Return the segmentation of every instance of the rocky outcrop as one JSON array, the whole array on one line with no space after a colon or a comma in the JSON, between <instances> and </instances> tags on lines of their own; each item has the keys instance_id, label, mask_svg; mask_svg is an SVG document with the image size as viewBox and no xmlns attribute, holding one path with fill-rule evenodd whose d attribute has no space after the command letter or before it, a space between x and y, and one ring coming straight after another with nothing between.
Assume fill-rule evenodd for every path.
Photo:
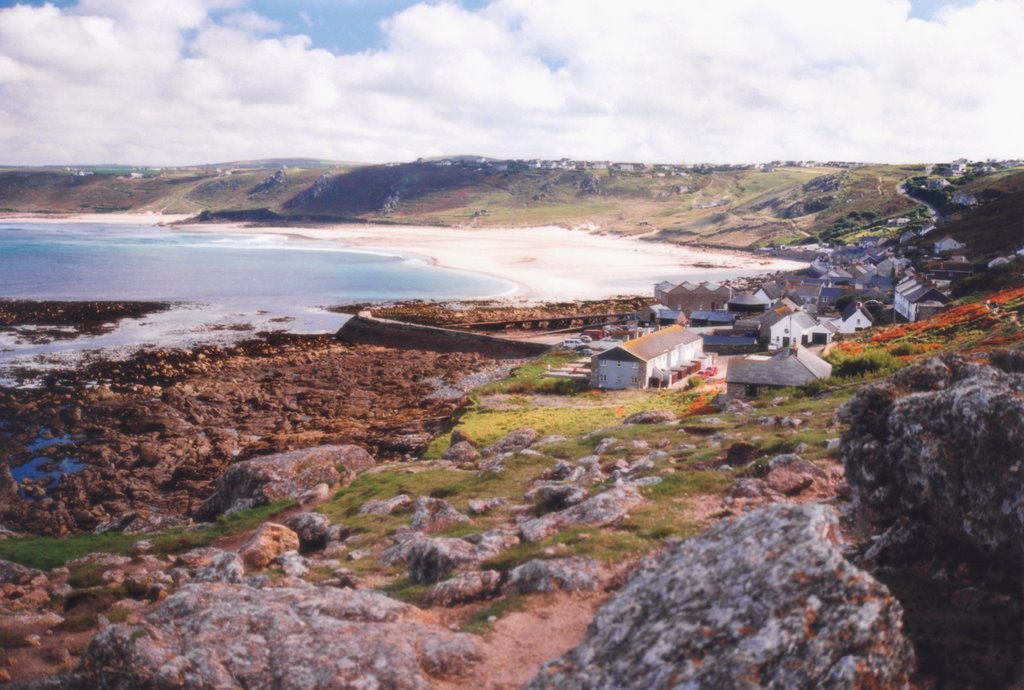
<instances>
[{"instance_id":1,"label":"rocky outcrop","mask_svg":"<svg viewBox=\"0 0 1024 690\"><path fill-rule=\"evenodd\" d=\"M484 449L482 453L485 457L494 456L505 453L514 453L528 448L540 439L540 434L534 430L526 428L513 431L508 434L504 437Z\"/></svg>"},{"instance_id":2,"label":"rocky outcrop","mask_svg":"<svg viewBox=\"0 0 1024 690\"><path fill-rule=\"evenodd\" d=\"M821 506L772 506L730 522L723 522L640 566L620 592L599 610L582 643L563 657L547 664L527 687L532 688L700 687L712 688L747 687L806 688L897 687L906 683L913 664L913 649L902 633L902 610L885 587L844 559L837 546L835 518Z\"/></svg>"},{"instance_id":3,"label":"rocky outcrop","mask_svg":"<svg viewBox=\"0 0 1024 690\"><path fill-rule=\"evenodd\" d=\"M284 525L298 535L301 551L314 551L322 549L326 546L331 525L329 520L324 514L304 512L290 516L285 521Z\"/></svg>"},{"instance_id":4,"label":"rocky outcrop","mask_svg":"<svg viewBox=\"0 0 1024 690\"><path fill-rule=\"evenodd\" d=\"M447 501L437 498L421 497L416 499L412 518L412 527L416 530L428 532L440 531L454 525L469 522L469 518L452 507Z\"/></svg>"},{"instance_id":5,"label":"rocky outcrop","mask_svg":"<svg viewBox=\"0 0 1024 690\"><path fill-rule=\"evenodd\" d=\"M223 552L213 558L207 566L200 568L193 578L191 582L214 582L239 584L244 581L245 569L243 559L237 552Z\"/></svg>"},{"instance_id":6,"label":"rocky outcrop","mask_svg":"<svg viewBox=\"0 0 1024 690\"><path fill-rule=\"evenodd\" d=\"M601 570L598 563L590 559L572 557L559 559L534 559L512 569L504 589L505 593L526 594L550 593L558 591L594 591L601 585Z\"/></svg>"},{"instance_id":7,"label":"rocky outcrop","mask_svg":"<svg viewBox=\"0 0 1024 690\"><path fill-rule=\"evenodd\" d=\"M409 578L416 583L431 583L440 581L456 568L479 560L477 548L466 540L454 538L428 538L413 542L408 551L407 559Z\"/></svg>"},{"instance_id":8,"label":"rocky outcrop","mask_svg":"<svg viewBox=\"0 0 1024 690\"><path fill-rule=\"evenodd\" d=\"M643 498L636 487L629 483L604 492L562 511L552 512L537 518L525 521L519 527L522 538L531 542L539 542L569 526L582 525L602 526L614 523L626 516L629 510L642 502Z\"/></svg>"},{"instance_id":9,"label":"rocky outcrop","mask_svg":"<svg viewBox=\"0 0 1024 690\"><path fill-rule=\"evenodd\" d=\"M677 418L673 412L665 410L660 411L643 411L635 413L627 417L623 422L625 424L658 424L673 421Z\"/></svg>"},{"instance_id":10,"label":"rocky outcrop","mask_svg":"<svg viewBox=\"0 0 1024 690\"><path fill-rule=\"evenodd\" d=\"M768 471L765 477L765 482L770 489L779 493L789 496L798 494L811 487L815 482L824 483L828 478L828 473L810 462L794 454L787 454L774 457L768 464Z\"/></svg>"},{"instance_id":11,"label":"rocky outcrop","mask_svg":"<svg viewBox=\"0 0 1024 690\"><path fill-rule=\"evenodd\" d=\"M396 510L407 507L413 503L411 497L405 494L400 494L389 499L368 501L359 508L358 514L388 515Z\"/></svg>"},{"instance_id":12,"label":"rocky outcrop","mask_svg":"<svg viewBox=\"0 0 1024 690\"><path fill-rule=\"evenodd\" d=\"M297 499L320 482L335 485L349 483L358 472L371 468L375 463L372 457L360 447L351 445L317 447L253 459L233 464L217 482L216 491L195 511L199 519L210 519L220 514L269 504L284 499Z\"/></svg>"},{"instance_id":13,"label":"rocky outcrop","mask_svg":"<svg viewBox=\"0 0 1024 690\"><path fill-rule=\"evenodd\" d=\"M464 573L439 583L429 589L425 598L427 604L434 606L451 606L470 602L497 595L499 591L501 579L501 574L496 571L485 571Z\"/></svg>"},{"instance_id":14,"label":"rocky outcrop","mask_svg":"<svg viewBox=\"0 0 1024 690\"><path fill-rule=\"evenodd\" d=\"M300 541L297 534L283 525L268 522L262 524L256 531L239 549L238 553L247 567L254 569L266 568L273 560L285 552L299 549Z\"/></svg>"},{"instance_id":15,"label":"rocky outcrop","mask_svg":"<svg viewBox=\"0 0 1024 690\"><path fill-rule=\"evenodd\" d=\"M863 522L882 529L905 515L915 515L948 536L1008 562L1024 562L1024 373L1024 355L1017 353L997 358L993 365L976 363L956 355L937 359L898 372L888 381L865 388L841 408L839 417L851 425L843 437L841 451L855 506Z\"/></svg>"},{"instance_id":16,"label":"rocky outcrop","mask_svg":"<svg viewBox=\"0 0 1024 690\"><path fill-rule=\"evenodd\" d=\"M479 459L480 455L479 451L469 441L461 441L451 445L444 453L441 459L449 460L458 464L469 464L474 462Z\"/></svg>"},{"instance_id":17,"label":"rocky outcrop","mask_svg":"<svg viewBox=\"0 0 1024 690\"><path fill-rule=\"evenodd\" d=\"M1020 588L1024 559L1024 354L1003 352L991 355L987 362L950 355L904 369L886 381L862 389L838 413L850 425L841 442L841 453L859 527L872 540L861 561L886 583L903 604L923 677L939 679L949 687L1007 687L1024 675L1024 597Z\"/></svg>"},{"instance_id":18,"label":"rocky outcrop","mask_svg":"<svg viewBox=\"0 0 1024 690\"><path fill-rule=\"evenodd\" d=\"M472 637L415 623L415 609L374 592L329 588L270 588L258 590L243 585L207 584L184 587L137 625L114 625L98 633L67 680L67 688L183 687L198 688L246 687L255 689L288 688L388 687L398 690L426 689L437 679L462 676L478 656Z\"/></svg>"}]
</instances>

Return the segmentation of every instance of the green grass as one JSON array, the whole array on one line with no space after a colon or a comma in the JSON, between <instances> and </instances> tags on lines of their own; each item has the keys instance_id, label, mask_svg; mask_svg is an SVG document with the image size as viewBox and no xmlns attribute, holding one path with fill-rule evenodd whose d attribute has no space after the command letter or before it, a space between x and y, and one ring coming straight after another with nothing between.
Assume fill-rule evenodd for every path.
<instances>
[{"instance_id":1,"label":"green grass","mask_svg":"<svg viewBox=\"0 0 1024 690\"><path fill-rule=\"evenodd\" d=\"M480 635L484 635L494 630L494 623L488 619L492 618L499 619L511 613L525 610L528 600L523 596L514 595L502 598L475 612L465 621L461 628L462 632Z\"/></svg>"},{"instance_id":2,"label":"green grass","mask_svg":"<svg viewBox=\"0 0 1024 690\"><path fill-rule=\"evenodd\" d=\"M208 545L220 537L247 531L254 528L273 515L293 505L295 501L282 501L267 506L251 509L220 517L209 527L193 531L180 527L157 534L128 534L118 533L77 535L63 538L45 537L26 537L9 539L0 541L0 558L13 561L27 566L47 570L62 566L69 561L95 552L127 554L136 542L147 539L153 542L156 553L176 553L200 546ZM83 583L94 576L82 571L83 586L94 586Z\"/></svg>"}]
</instances>

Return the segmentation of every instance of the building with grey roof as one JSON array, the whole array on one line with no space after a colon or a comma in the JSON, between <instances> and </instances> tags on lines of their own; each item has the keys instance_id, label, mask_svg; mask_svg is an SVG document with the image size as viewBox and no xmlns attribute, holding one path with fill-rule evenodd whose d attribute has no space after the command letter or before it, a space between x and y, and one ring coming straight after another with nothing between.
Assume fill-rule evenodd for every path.
<instances>
[{"instance_id":1,"label":"building with grey roof","mask_svg":"<svg viewBox=\"0 0 1024 690\"><path fill-rule=\"evenodd\" d=\"M603 389L650 388L672 387L685 381L686 377L711 364L712 358L703 352L701 336L679 325L674 325L623 343L603 352L594 355L591 359L591 382L594 387Z\"/></svg>"},{"instance_id":2,"label":"building with grey roof","mask_svg":"<svg viewBox=\"0 0 1024 690\"><path fill-rule=\"evenodd\" d=\"M735 359L730 362L726 377L727 387L726 397L755 398L766 390L790 387L803 387L817 380L831 376L832 368L830 364L803 347L787 348L772 356L756 355Z\"/></svg>"}]
</instances>

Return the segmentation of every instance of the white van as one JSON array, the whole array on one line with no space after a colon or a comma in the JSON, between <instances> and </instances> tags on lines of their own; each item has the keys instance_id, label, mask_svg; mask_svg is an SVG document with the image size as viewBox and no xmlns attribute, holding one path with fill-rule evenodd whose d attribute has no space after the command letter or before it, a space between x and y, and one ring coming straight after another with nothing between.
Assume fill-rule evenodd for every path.
<instances>
[{"instance_id":1,"label":"white van","mask_svg":"<svg viewBox=\"0 0 1024 690\"><path fill-rule=\"evenodd\" d=\"M562 348L573 349L580 347L584 344L583 341L577 338L572 338L563 340L562 344Z\"/></svg>"}]
</instances>

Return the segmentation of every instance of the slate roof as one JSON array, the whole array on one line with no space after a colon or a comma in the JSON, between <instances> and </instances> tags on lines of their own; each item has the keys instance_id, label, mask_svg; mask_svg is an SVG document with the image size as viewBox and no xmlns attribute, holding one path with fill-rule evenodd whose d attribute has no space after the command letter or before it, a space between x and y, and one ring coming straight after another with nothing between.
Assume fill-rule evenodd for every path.
<instances>
[{"instance_id":1,"label":"slate roof","mask_svg":"<svg viewBox=\"0 0 1024 690\"><path fill-rule=\"evenodd\" d=\"M703 340L705 345L755 345L758 341L757 337L747 336L711 335L704 335Z\"/></svg>"},{"instance_id":2,"label":"slate roof","mask_svg":"<svg viewBox=\"0 0 1024 690\"><path fill-rule=\"evenodd\" d=\"M861 311L870 323L873 323L873 319L869 312L863 309L861 305L855 302L851 302L841 313L842 321L848 321L857 311Z\"/></svg>"},{"instance_id":3,"label":"slate roof","mask_svg":"<svg viewBox=\"0 0 1024 690\"><path fill-rule=\"evenodd\" d=\"M690 317L691 321L704 321L722 323L733 323L735 320L735 314L721 310L696 310L691 313Z\"/></svg>"},{"instance_id":4,"label":"slate roof","mask_svg":"<svg viewBox=\"0 0 1024 690\"><path fill-rule=\"evenodd\" d=\"M768 304L768 303L765 299L752 294L741 294L735 296L728 301L729 305L761 306Z\"/></svg>"},{"instance_id":5,"label":"slate roof","mask_svg":"<svg viewBox=\"0 0 1024 690\"><path fill-rule=\"evenodd\" d=\"M831 376L831 365L804 348L788 348L768 359L735 359L730 362L726 378L728 383L763 385L779 387L796 386L803 386L815 380Z\"/></svg>"},{"instance_id":6,"label":"slate roof","mask_svg":"<svg viewBox=\"0 0 1024 690\"><path fill-rule=\"evenodd\" d=\"M659 356L679 346L701 340L699 335L679 325L674 325L640 337L617 346L642 360L647 361Z\"/></svg>"}]
</instances>

